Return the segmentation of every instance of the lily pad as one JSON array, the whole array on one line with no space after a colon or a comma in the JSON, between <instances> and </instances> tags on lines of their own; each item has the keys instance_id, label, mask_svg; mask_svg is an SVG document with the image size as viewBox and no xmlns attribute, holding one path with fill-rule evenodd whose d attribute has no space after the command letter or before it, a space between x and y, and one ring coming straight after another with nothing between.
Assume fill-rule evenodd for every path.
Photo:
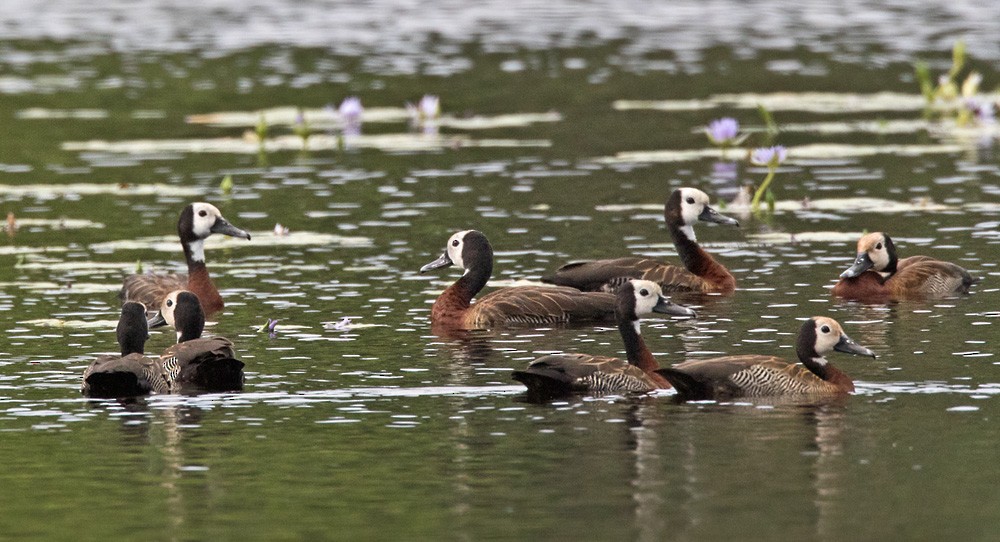
<instances>
[{"instance_id":1,"label":"lily pad","mask_svg":"<svg viewBox=\"0 0 1000 542\"><path fill-rule=\"evenodd\" d=\"M43 319L37 319L18 322L19 325L33 326L38 327L63 327L87 329L115 329L118 323L118 319L112 320L65 320L57 318L47 318Z\"/></svg>"},{"instance_id":2,"label":"lily pad","mask_svg":"<svg viewBox=\"0 0 1000 542\"><path fill-rule=\"evenodd\" d=\"M56 292L61 295L68 294L84 294L88 295L101 294L108 292L115 292L121 289L121 284L81 283L60 283L44 281L38 282L4 282L0 283L0 288L12 287L39 292Z\"/></svg>"},{"instance_id":3,"label":"lily pad","mask_svg":"<svg viewBox=\"0 0 1000 542\"><path fill-rule=\"evenodd\" d=\"M109 114L107 110L99 109L57 109L35 108L30 108L16 112L17 119L34 120L67 119L86 120L98 120L108 118Z\"/></svg>"},{"instance_id":4,"label":"lily pad","mask_svg":"<svg viewBox=\"0 0 1000 542\"><path fill-rule=\"evenodd\" d=\"M15 218L16 229L39 227L57 229L81 229L90 228L101 229L105 227L104 224L84 219L50 219L28 218ZM7 225L3 224L2 228L6 231Z\"/></svg>"},{"instance_id":5,"label":"lily pad","mask_svg":"<svg viewBox=\"0 0 1000 542\"><path fill-rule=\"evenodd\" d=\"M350 236L302 231L295 231L283 236L276 236L269 232L251 232L252 241L222 236L211 236L206 241L206 248L213 249L271 246L315 246L334 245L344 247L368 247L373 244L370 238L358 236ZM179 244L177 236L155 236L90 244L89 249L97 251L134 250L154 250L162 252L178 252Z\"/></svg>"},{"instance_id":6,"label":"lily pad","mask_svg":"<svg viewBox=\"0 0 1000 542\"><path fill-rule=\"evenodd\" d=\"M788 148L789 159L785 163L794 164L797 160L808 159L857 158L884 154L892 154L904 156L918 156L932 154L957 154L965 151L964 146L952 144L906 145L861 145L839 144L813 144ZM606 164L679 162L698 160L708 158L718 159L724 157L744 156L750 151L746 149L729 149L725 153L720 149L707 148L703 149L634 151L619 152L614 157L602 157L595 159L596 162Z\"/></svg>"},{"instance_id":7,"label":"lily pad","mask_svg":"<svg viewBox=\"0 0 1000 542\"><path fill-rule=\"evenodd\" d=\"M817 232L799 232L795 233L783 232L754 233L746 235L748 239L761 243L772 244L803 243L838 243L847 242L852 243L857 241L864 234L862 232L815 231Z\"/></svg>"},{"instance_id":8,"label":"lily pad","mask_svg":"<svg viewBox=\"0 0 1000 542\"><path fill-rule=\"evenodd\" d=\"M767 94L748 93L734 94L718 94L704 100L618 100L612 103L615 110L638 110L691 111L723 107L741 109L757 109L760 105L771 111L800 111L816 113L861 113L883 111L923 111L928 104L922 95L887 92L868 94L814 92L780 92ZM960 104L954 103L935 104L939 108L955 108ZM996 101L1000 94L984 95L984 99Z\"/></svg>"},{"instance_id":9,"label":"lily pad","mask_svg":"<svg viewBox=\"0 0 1000 542\"><path fill-rule=\"evenodd\" d=\"M70 194L79 195L91 195L110 194L126 196L175 196L182 197L199 196L204 194L204 189L196 187L159 184L133 184L123 185L119 184L79 183L69 183L65 184L37 184L15 185L0 185L0 195L53 197Z\"/></svg>"},{"instance_id":10,"label":"lily pad","mask_svg":"<svg viewBox=\"0 0 1000 542\"><path fill-rule=\"evenodd\" d=\"M941 204L925 199L919 199L908 202L900 202L878 198L866 197L849 197L845 198L822 198L806 202L799 200L783 200L775 202L775 212L804 211L829 211L853 213L868 213L872 212L891 213L923 211L927 212L952 211L960 209L960 207ZM664 204L654 204L616 204L595 206L595 210L610 212L651 211L662 211ZM749 211L749 206L740 204L730 204L725 207L726 212ZM661 219L659 215L651 215L651 218Z\"/></svg>"},{"instance_id":11,"label":"lily pad","mask_svg":"<svg viewBox=\"0 0 1000 542\"><path fill-rule=\"evenodd\" d=\"M317 130L339 128L343 125L340 115L333 109L302 109L294 107L279 107L251 112L219 112L187 116L186 121L191 124L201 124L219 127L242 128L255 128L262 120L270 126L292 126L298 123L300 113L310 127ZM488 116L457 117L445 115L433 120L437 126L466 130L525 127L538 123L559 122L563 117L555 111L545 113L519 113ZM410 121L411 115L405 108L365 108L362 118L364 123L389 123Z\"/></svg>"},{"instance_id":12,"label":"lily pad","mask_svg":"<svg viewBox=\"0 0 1000 542\"><path fill-rule=\"evenodd\" d=\"M470 147L499 148L506 147L550 147L552 142L545 140L528 140L494 139L474 140L466 136L454 135L431 135L407 133L397 134L359 135L343 137L325 134L311 135L305 144L300 136L288 135L265 139L263 146L251 132L244 138L176 139L111 141L95 140L80 142L66 142L62 144L63 150L81 152L101 152L140 155L176 153L215 153L256 154L263 150L267 152L284 151L320 151L339 150L344 148L375 149L390 152L423 152Z\"/></svg>"}]
</instances>

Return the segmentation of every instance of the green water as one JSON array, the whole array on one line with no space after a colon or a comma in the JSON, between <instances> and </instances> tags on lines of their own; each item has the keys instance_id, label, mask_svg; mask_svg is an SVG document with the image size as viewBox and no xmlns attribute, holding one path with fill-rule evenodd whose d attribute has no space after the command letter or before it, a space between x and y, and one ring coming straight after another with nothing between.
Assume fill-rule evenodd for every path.
<instances>
[{"instance_id":1,"label":"green water","mask_svg":"<svg viewBox=\"0 0 1000 542\"><path fill-rule=\"evenodd\" d=\"M451 232L472 228L486 232L497 254L493 280L536 279L568 260L636 253L676 259L656 208L676 186L696 186L721 202L733 199L737 186L761 182L766 171L749 165L742 154L666 163L611 163L599 160L623 151L705 148L699 127L726 114L760 127L755 110L615 111L614 100L704 99L723 92L917 92L909 62L918 55L947 70L947 49L930 43L919 53L869 44L856 56L807 48L704 46L693 61L670 48L647 50L649 31L629 36L578 40L564 47L499 46L490 38L457 40L449 34L424 44L426 57L391 54L378 47L359 53L289 41L224 50L142 50L124 41L120 51L100 39L58 40L28 36L8 41L0 60L8 77L0 110L6 136L0 151L0 185L161 185L194 192L130 195L124 188L100 194L44 189L22 194L0 188L1 209L23 223L0 247L0 434L0 539L300 540L304 539L829 540L995 539L997 519L998 316L997 257L1000 175L995 134L959 140L960 152L795 159L795 147L814 143L926 145L956 144L954 138L921 131L899 134L782 132L775 141L791 148L792 161L778 172L775 192L782 202L866 196L918 205L896 213L808 207L764 219L743 218L740 230L700 224L697 236L734 273L741 289L730 298L698 300L698 320L646 320L642 331L661 364L715 354L767 353L790 357L801 317L831 315L879 359L830 358L856 380L857 394L826 404L676 404L671 396L576 398L550 404L530 404L509 374L545 352L623 353L616 330L596 326L485 331L461 338L436 337L429 329L429 304L460 271L416 272L439 255ZM86 400L79 395L79 375L96 354L115 351L116 288L139 261L145 270L180 270L181 248L170 249L180 208L196 199L214 202L231 222L254 233L254 241L207 249L208 263L228 305L209 332L231 337L247 367L246 390L232 395L156 396L134 403ZM357 94L367 107L400 107L426 93L440 95L444 114L460 116L558 111L562 121L480 131L441 129L445 135L549 142L543 147L448 148L430 153L346 149L256 154L151 152L137 155L63 150L69 141L242 137L244 129L186 124L187 115L288 106L320 108ZM958 263L983 279L968 297L868 306L834 299L825 291L854 258L853 233L882 230L892 234L902 255L926 254ZM919 112L821 114L776 110L778 123L921 118ZM295 234L334 234L358 239L286 245L271 232L278 222ZM761 242L755 233L848 233L836 241ZM988 90L1000 80L997 57L972 53ZM96 110L98 118L26 118L30 107L56 111ZM166 250L99 245L152 237L168 242ZM365 135L405 132L405 123L365 123ZM87 219L100 226L76 229L28 220ZM172 333L153 333L148 352L169 346ZM279 319L275 338L257 331L270 317ZM344 331L323 327L345 317L359 325ZM236 185L229 196L218 188L227 173ZM412 74L392 63L417 58ZM950 206L934 212L921 208L927 201ZM804 68L783 70L791 58Z\"/></svg>"}]
</instances>

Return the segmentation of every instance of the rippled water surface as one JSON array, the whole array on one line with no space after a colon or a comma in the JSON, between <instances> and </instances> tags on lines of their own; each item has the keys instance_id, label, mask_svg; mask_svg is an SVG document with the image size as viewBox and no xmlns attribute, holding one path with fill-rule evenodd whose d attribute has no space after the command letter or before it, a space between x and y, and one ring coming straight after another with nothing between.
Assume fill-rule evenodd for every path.
<instances>
[{"instance_id":1,"label":"rippled water surface","mask_svg":"<svg viewBox=\"0 0 1000 542\"><path fill-rule=\"evenodd\" d=\"M858 539L997 538L998 375L1000 174L997 127L924 118L910 64L920 58L945 73L953 40L964 37L986 92L1000 86L1000 21L972 2L900 3L875 13L867 3L681 2L416 3L388 1L329 7L326 2L143 2L105 4L61 0L0 9L0 112L7 134L0 150L0 200L9 218L0 249L0 466L0 538L305 539ZM564 351L621 355L621 339L611 326L494 330L441 338L430 331L429 305L461 271L416 272L439 255L451 232L472 228L485 232L497 252L492 287L533 281L568 260L635 254L677 259L662 223L662 202L676 186L698 186L723 206L767 174L738 151L708 150L700 127L718 116L736 116L759 145L767 140L755 104L766 103L783 131L773 140L791 149L777 176L775 213L765 218L741 216L741 229L699 224L699 240L733 271L741 287L733 297L698 299L696 321L645 320L643 333L661 364L720 354L767 353L790 357L801 318L830 315L879 358L831 357L857 381L857 394L819 404L782 401L676 404L670 391L641 397L580 397L548 404L531 404L509 374L543 353ZM179 271L184 261L174 233L180 208L198 199L213 202L254 240L210 239L207 261L228 305L208 332L232 338L247 367L246 390L239 394L151 397L136 402L88 401L79 395L80 375L96 354L116 351L117 289L134 269ZM982 278L969 297L871 306L832 298L827 290L852 260L857 236L880 229L891 233L902 255L925 254L956 262ZM409 128L404 106L425 94L441 96L442 116L437 135ZM341 139L333 108L351 94L367 107L361 137ZM314 133L304 145L291 126L300 108ZM153 353L171 344L172 334L155 332L146 348ZM777 91L834 93L829 109L817 95L773 96ZM263 153L256 137L260 110L269 125ZM278 318L275 336L259 329Z\"/></svg>"}]
</instances>

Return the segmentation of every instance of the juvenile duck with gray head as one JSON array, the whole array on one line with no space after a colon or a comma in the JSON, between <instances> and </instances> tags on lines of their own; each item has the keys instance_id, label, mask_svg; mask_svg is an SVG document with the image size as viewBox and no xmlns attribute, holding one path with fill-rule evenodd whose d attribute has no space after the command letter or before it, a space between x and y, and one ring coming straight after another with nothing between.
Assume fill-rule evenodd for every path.
<instances>
[{"instance_id":1,"label":"juvenile duck with gray head","mask_svg":"<svg viewBox=\"0 0 1000 542\"><path fill-rule=\"evenodd\" d=\"M439 295L431 310L432 325L461 329L477 329L513 325L542 325L562 323L609 321L614 318L615 296L607 293L595 292L585 293L573 288L537 286L525 286L498 289L482 297L473 304L472 300L486 285L491 275L493 266L493 250L485 235L475 229L455 233L450 237L444 252L439 258L419 269L421 273L454 265L464 269L463 276Z\"/></svg>"},{"instance_id":2,"label":"juvenile duck with gray head","mask_svg":"<svg viewBox=\"0 0 1000 542\"><path fill-rule=\"evenodd\" d=\"M159 313L148 323L151 328L168 325L175 329L178 343L166 349L159 357L168 381L174 391L234 391L242 389L244 380L244 363L236 358L232 342L222 337L201 338L205 322L205 316L197 296L186 290L178 290L168 294L162 303Z\"/></svg>"},{"instance_id":3,"label":"juvenile duck with gray head","mask_svg":"<svg viewBox=\"0 0 1000 542\"><path fill-rule=\"evenodd\" d=\"M796 351L801 365L789 363L775 356L753 355L739 355L687 361L656 371L675 387L681 400L715 400L745 397L812 395L824 396L850 393L854 391L854 384L850 377L827 361L824 356L833 350L876 358L872 351L857 344L844 333L839 323L828 317L815 317L803 322L798 337Z\"/></svg>"},{"instance_id":4,"label":"juvenile duck with gray head","mask_svg":"<svg viewBox=\"0 0 1000 542\"><path fill-rule=\"evenodd\" d=\"M204 245L205 239L214 234L221 234L250 240L251 236L245 231L230 224L216 207L208 203L198 202L186 206L179 217L177 228L179 237L183 248L188 269L188 274L138 274L127 276L118 297L125 301L138 301L149 307L159 307L169 292L179 289L186 289L198 296L202 303L204 312L208 315L214 314L223 308L224 302L210 276L205 262Z\"/></svg>"},{"instance_id":5,"label":"juvenile duck with gray head","mask_svg":"<svg viewBox=\"0 0 1000 542\"><path fill-rule=\"evenodd\" d=\"M663 295L660 287L655 282L635 279L628 282L616 293L616 320L626 351L626 359L585 354L556 354L540 357L529 364L525 370L512 372L512 378L527 385L529 397L540 401L576 393L645 393L656 389L669 388L670 382L655 372L660 367L639 333L639 318L654 313L676 316L692 317L697 316L693 310L670 302Z\"/></svg>"},{"instance_id":6,"label":"juvenile duck with gray head","mask_svg":"<svg viewBox=\"0 0 1000 542\"><path fill-rule=\"evenodd\" d=\"M698 189L686 187L675 190L665 203L664 216L666 224L684 267L680 267L649 258L633 257L569 263L558 269L554 274L542 278L543 282L572 287L585 291L613 291L630 279L639 278L658 282L664 292L679 292L683 291L728 294L736 289L736 280L729 271L698 245L692 225L700 221L739 226L738 221L719 213L709 205L709 196Z\"/></svg>"},{"instance_id":7,"label":"juvenile duck with gray head","mask_svg":"<svg viewBox=\"0 0 1000 542\"><path fill-rule=\"evenodd\" d=\"M855 262L841 274L839 282L834 286L832 293L840 297L865 301L878 301L898 299L917 299L936 298L968 293L972 284L978 280L958 265L924 256L915 256L899 259L892 239L883 232L874 232L863 236L858 242Z\"/></svg>"},{"instance_id":8,"label":"juvenile duck with gray head","mask_svg":"<svg viewBox=\"0 0 1000 542\"><path fill-rule=\"evenodd\" d=\"M149 337L144 307L141 303L127 302L122 307L121 315L116 330L117 338L121 351L121 356L100 356L88 366L83 375L81 391L85 396L104 398L129 397L145 395L153 392L165 393L170 391L160 360L144 356L144 345Z\"/></svg>"}]
</instances>

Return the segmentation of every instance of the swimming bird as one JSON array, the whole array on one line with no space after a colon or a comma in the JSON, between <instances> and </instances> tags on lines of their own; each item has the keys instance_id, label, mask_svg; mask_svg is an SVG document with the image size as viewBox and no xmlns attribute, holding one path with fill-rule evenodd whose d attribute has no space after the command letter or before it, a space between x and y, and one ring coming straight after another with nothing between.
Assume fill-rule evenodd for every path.
<instances>
[{"instance_id":1,"label":"swimming bird","mask_svg":"<svg viewBox=\"0 0 1000 542\"><path fill-rule=\"evenodd\" d=\"M463 276L439 295L431 310L431 324L445 328L474 329L521 324L538 325L595 321L608 321L614 319L615 299L613 294L598 292L582 292L574 288L539 286L501 288L482 297L473 304L472 298L481 291L491 276L493 265L493 249L485 235L477 230L465 230L452 234L443 253L439 258L421 267L421 273L454 265L465 269Z\"/></svg>"},{"instance_id":2,"label":"swimming bird","mask_svg":"<svg viewBox=\"0 0 1000 542\"><path fill-rule=\"evenodd\" d=\"M695 312L689 308L674 304L666 299L657 283L645 280L634 279L621 286L616 295L616 320L626 351L626 361L618 358L585 354L556 354L543 356L530 363L524 371L513 371L512 377L528 386L528 396L544 400L577 392L614 393L639 392L644 393L657 389L670 387L670 382L654 371L660 367L643 340L639 328L639 318L655 312L669 315L695 317Z\"/></svg>"},{"instance_id":3,"label":"swimming bird","mask_svg":"<svg viewBox=\"0 0 1000 542\"><path fill-rule=\"evenodd\" d=\"M630 278L639 278L658 282L664 292L679 292L684 291L729 294L736 289L736 280L729 271L697 244L693 224L700 221L739 226L739 221L719 213L709 205L709 196L697 188L677 188L666 201L664 211L666 224L684 267L680 267L650 258L633 257L569 263L558 269L554 274L542 278L543 282L572 287L585 291L604 291L613 292Z\"/></svg>"},{"instance_id":4,"label":"swimming bird","mask_svg":"<svg viewBox=\"0 0 1000 542\"><path fill-rule=\"evenodd\" d=\"M208 203L198 202L186 206L181 213L177 225L178 234L183 248L188 269L188 274L138 274L127 276L118 297L125 301L138 301L149 307L159 307L169 292L179 289L188 289L200 298L205 314L211 315L223 308L224 302L210 276L205 263L204 240L215 233L251 240L249 233L230 224L216 207Z\"/></svg>"},{"instance_id":5,"label":"swimming bird","mask_svg":"<svg viewBox=\"0 0 1000 542\"><path fill-rule=\"evenodd\" d=\"M167 348L159 357L172 390L215 391L233 391L242 389L244 380L244 363L236 358L232 342L223 337L201 338L205 322L205 316L197 296L186 290L178 290L168 294L161 305L160 312L149 321L150 328L168 325L174 328L177 334L177 344Z\"/></svg>"},{"instance_id":6,"label":"swimming bird","mask_svg":"<svg viewBox=\"0 0 1000 542\"><path fill-rule=\"evenodd\" d=\"M787 362L775 356L755 355L736 355L684 362L656 371L675 387L681 400L701 400L769 396L846 394L854 391L854 384L850 377L827 361L824 356L833 350L876 358L872 351L857 344L844 333L839 323L829 317L815 317L803 322L798 337L796 351L801 365Z\"/></svg>"},{"instance_id":7,"label":"swimming bird","mask_svg":"<svg viewBox=\"0 0 1000 542\"><path fill-rule=\"evenodd\" d=\"M121 314L116 330L117 338L121 351L121 356L100 356L88 366L83 375L81 391L84 395L104 398L141 396L152 392L163 393L170 391L160 360L144 356L144 345L149 336L144 306L140 303L128 302L122 306Z\"/></svg>"},{"instance_id":8,"label":"swimming bird","mask_svg":"<svg viewBox=\"0 0 1000 542\"><path fill-rule=\"evenodd\" d=\"M846 298L864 300L933 298L968 293L971 285L978 280L970 275L965 269L955 264L938 260L925 256L915 256L899 259L892 239L884 232L874 232L861 237L857 245L857 256L854 263L840 275L840 280L832 290L832 294Z\"/></svg>"}]
</instances>

